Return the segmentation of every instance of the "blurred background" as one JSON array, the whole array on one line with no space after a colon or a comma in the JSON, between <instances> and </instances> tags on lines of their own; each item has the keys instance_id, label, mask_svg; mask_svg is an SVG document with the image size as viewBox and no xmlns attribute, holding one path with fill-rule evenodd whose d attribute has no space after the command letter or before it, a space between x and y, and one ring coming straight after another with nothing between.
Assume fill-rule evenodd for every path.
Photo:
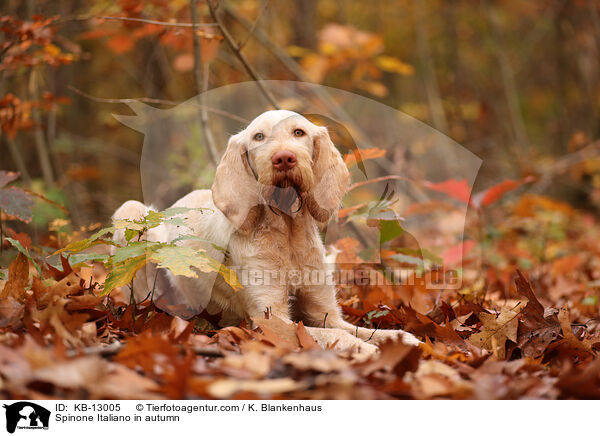
<instances>
[{"instance_id":1,"label":"blurred background","mask_svg":"<svg viewBox=\"0 0 600 436\"><path fill-rule=\"evenodd\" d=\"M595 152L599 129L600 4L592 0L553 0L538 2L512 0L468 1L403 0L366 2L350 0L220 1L216 14L244 59L224 39L206 2L154 0L85 1L81 0L6 0L2 2L0 75L1 169L21 172L20 184L66 206L74 227L105 221L122 201L141 198L140 161L144 135L119 123L111 114L133 115L125 99L139 99L163 110L194 97L200 91L252 79L247 64L259 78L309 81L353 92L383 103L424 122L453 139L484 160L476 182L476 191L508 178L538 177L532 189L595 212L600 198L600 163ZM210 156L190 139L188 151L179 157L208 163L195 180L181 180L181 191L208 185L212 179ZM33 227L43 229L57 217L57 210L47 203L35 205ZM218 155L226 146L221 141L214 144ZM196 48L193 22L208 24L196 26Z\"/></svg>"}]
</instances>

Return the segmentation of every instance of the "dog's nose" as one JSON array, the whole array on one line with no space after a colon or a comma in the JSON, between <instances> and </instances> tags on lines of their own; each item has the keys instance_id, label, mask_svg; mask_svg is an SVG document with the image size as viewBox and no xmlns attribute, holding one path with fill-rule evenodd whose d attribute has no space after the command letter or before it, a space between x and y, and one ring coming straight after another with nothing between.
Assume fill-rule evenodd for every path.
<instances>
[{"instance_id":1,"label":"dog's nose","mask_svg":"<svg viewBox=\"0 0 600 436\"><path fill-rule=\"evenodd\" d=\"M296 155L292 152L287 150L283 150L275 153L272 157L272 163L275 169L282 171L288 170L292 168L296 165L297 161Z\"/></svg>"}]
</instances>

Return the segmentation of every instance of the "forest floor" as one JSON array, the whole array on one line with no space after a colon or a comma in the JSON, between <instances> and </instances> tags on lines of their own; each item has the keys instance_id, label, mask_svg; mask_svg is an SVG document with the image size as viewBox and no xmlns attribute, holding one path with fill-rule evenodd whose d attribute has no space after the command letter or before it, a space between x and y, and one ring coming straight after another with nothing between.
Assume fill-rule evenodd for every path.
<instances>
[{"instance_id":1,"label":"forest floor","mask_svg":"<svg viewBox=\"0 0 600 436\"><path fill-rule=\"evenodd\" d=\"M73 267L63 257L62 268L32 262L25 249L12 262L0 287L0 396L5 398L74 399L226 398L231 399L433 399L600 398L600 346L599 311L600 264L597 221L588 214L544 197L525 196L501 210L501 224L491 225L496 231L464 256L461 289L433 293L420 285L405 286L348 284L340 291L340 302L348 321L372 328L403 328L424 341L418 348L394 342L382 345L380 353L365 361L350 353L342 354L318 346L301 325L287 325L276 318L259 320L253 331L243 325L216 330L217 319L204 313L187 321L158 310L151 301L129 306L117 289L107 296L101 293L108 271L99 263ZM338 240L339 262L359 252L357 241ZM31 245L25 234L12 233L13 239Z\"/></svg>"}]
</instances>

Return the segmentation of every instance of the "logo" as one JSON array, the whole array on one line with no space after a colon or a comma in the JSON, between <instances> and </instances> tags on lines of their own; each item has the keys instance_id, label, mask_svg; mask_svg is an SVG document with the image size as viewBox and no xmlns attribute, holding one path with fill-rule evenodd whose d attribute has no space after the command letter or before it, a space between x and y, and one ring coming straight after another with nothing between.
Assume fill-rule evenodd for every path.
<instances>
[{"instance_id":1,"label":"logo","mask_svg":"<svg viewBox=\"0 0 600 436\"><path fill-rule=\"evenodd\" d=\"M43 407L31 402L21 401L8 405L4 405L6 417L6 428L9 433L14 433L16 429L48 429L49 421L51 412Z\"/></svg>"}]
</instances>

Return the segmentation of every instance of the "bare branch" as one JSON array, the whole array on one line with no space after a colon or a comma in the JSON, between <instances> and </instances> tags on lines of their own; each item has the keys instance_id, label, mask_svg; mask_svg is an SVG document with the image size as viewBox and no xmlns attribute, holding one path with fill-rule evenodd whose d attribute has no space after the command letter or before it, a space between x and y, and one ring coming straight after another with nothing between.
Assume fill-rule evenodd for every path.
<instances>
[{"instance_id":1,"label":"bare branch","mask_svg":"<svg viewBox=\"0 0 600 436\"><path fill-rule=\"evenodd\" d=\"M190 0L191 18L195 28L193 32L194 58L194 75L196 84L197 98L198 102L202 107L203 99L203 92L208 88L208 81L206 75L209 71L206 67L204 81L202 77L202 56L200 36L197 29L200 25L199 21L197 5L197 0ZM208 121L208 116L206 110L200 108L200 119L201 129L208 155L212 163L216 166L218 162L219 157L215 146L215 142Z\"/></svg>"},{"instance_id":2,"label":"bare branch","mask_svg":"<svg viewBox=\"0 0 600 436\"><path fill-rule=\"evenodd\" d=\"M11 154L14 162L18 169L21 175L21 178L24 182L26 186L31 186L31 178L28 171L24 160L19 150L18 146L12 138L5 136L5 140L8 145Z\"/></svg>"},{"instance_id":3,"label":"bare branch","mask_svg":"<svg viewBox=\"0 0 600 436\"><path fill-rule=\"evenodd\" d=\"M42 127L43 123L41 114L39 108L34 108L31 112L31 116L36 126L36 127L33 133L34 137L34 140L45 184L49 187L54 185L54 172L51 161L50 154L44 135ZM35 76L35 72L31 72L29 80L29 91L34 100L40 100L39 89L39 84Z\"/></svg>"},{"instance_id":4,"label":"bare branch","mask_svg":"<svg viewBox=\"0 0 600 436\"><path fill-rule=\"evenodd\" d=\"M69 89L78 94L93 101L104 103L108 103L115 104L119 103L126 104L136 102L159 104L165 104L175 106L181 104L181 102L151 98L137 98L139 99L127 98L121 99L96 97L88 94L72 86L68 86ZM225 111L207 106L193 103L194 106L202 107L207 111L244 123L248 123L250 121L246 119Z\"/></svg>"},{"instance_id":5,"label":"bare branch","mask_svg":"<svg viewBox=\"0 0 600 436\"><path fill-rule=\"evenodd\" d=\"M244 42L239 43L239 46L240 50L244 48L251 38L258 23L261 18L266 10L269 1L265 0L262 4L261 8L257 17L248 31L249 32Z\"/></svg>"},{"instance_id":6,"label":"bare branch","mask_svg":"<svg viewBox=\"0 0 600 436\"><path fill-rule=\"evenodd\" d=\"M218 4L213 0L206 0L212 17L223 36L227 44L241 63L248 74L256 83L262 93L272 106L276 109L280 108L275 100L268 90L264 87L258 74L249 63L241 51L240 47L235 41L232 36L224 25L217 13L217 8Z\"/></svg>"},{"instance_id":7,"label":"bare branch","mask_svg":"<svg viewBox=\"0 0 600 436\"><path fill-rule=\"evenodd\" d=\"M136 22L150 24L172 27L194 28L201 27L214 27L218 25L215 23L201 23L197 24L191 23L169 22L160 21L138 18L127 17L105 16L101 16L99 17L91 17L88 19L97 18L108 20L114 20L130 22Z\"/></svg>"}]
</instances>

